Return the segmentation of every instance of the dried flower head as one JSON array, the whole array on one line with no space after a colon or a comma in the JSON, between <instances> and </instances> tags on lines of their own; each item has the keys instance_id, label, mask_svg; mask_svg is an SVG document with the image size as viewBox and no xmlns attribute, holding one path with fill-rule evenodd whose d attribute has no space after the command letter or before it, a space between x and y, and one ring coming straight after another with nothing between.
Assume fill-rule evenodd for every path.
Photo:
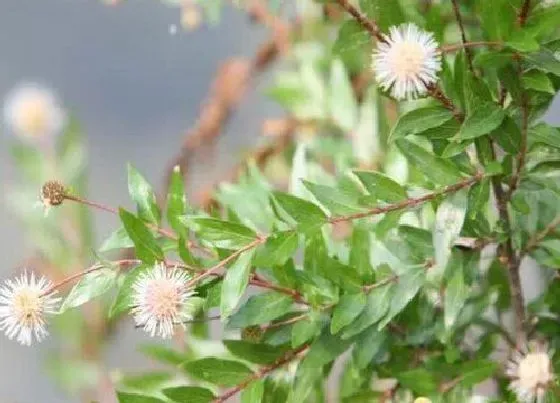
<instances>
[{"instance_id":1,"label":"dried flower head","mask_svg":"<svg viewBox=\"0 0 560 403\"><path fill-rule=\"evenodd\" d=\"M515 351L506 368L506 374L511 380L509 387L516 395L520 402L542 402L549 387L554 380L554 374L550 357L551 353L547 350L547 346L540 342L531 342L521 351Z\"/></svg>"},{"instance_id":2,"label":"dried flower head","mask_svg":"<svg viewBox=\"0 0 560 403\"><path fill-rule=\"evenodd\" d=\"M441 56L438 48L438 44L431 33L423 31L410 22L399 26L390 27L390 34L385 37L387 43L379 43L378 48L374 51L372 65L377 81L384 90L390 90L391 95L397 99L414 98L425 93L428 86L437 82L437 74L441 69Z\"/></svg>"},{"instance_id":3,"label":"dried flower head","mask_svg":"<svg viewBox=\"0 0 560 403\"><path fill-rule=\"evenodd\" d=\"M192 315L187 308L189 300L195 293L192 289L186 287L190 277L185 271L176 268L170 269L162 264L158 264L148 271L140 275L133 286L133 296L132 311L136 324L141 327L152 336L158 335L163 338L170 338L174 332L174 326L178 324L184 326L184 322L192 319Z\"/></svg>"},{"instance_id":4,"label":"dried flower head","mask_svg":"<svg viewBox=\"0 0 560 403\"><path fill-rule=\"evenodd\" d=\"M13 131L17 135L23 138L32 139L44 138L55 135L61 132L66 119L66 115L63 109L60 105L56 96L51 90L34 83L27 83L19 86L14 89L7 95L4 106L4 119L6 123Z\"/></svg>"},{"instance_id":5,"label":"dried flower head","mask_svg":"<svg viewBox=\"0 0 560 403\"><path fill-rule=\"evenodd\" d=\"M61 183L55 180L48 181L42 186L40 196L40 203L44 208L46 216L52 206L57 206L63 203L66 197L67 193L66 187Z\"/></svg>"},{"instance_id":6,"label":"dried flower head","mask_svg":"<svg viewBox=\"0 0 560 403\"><path fill-rule=\"evenodd\" d=\"M54 297L57 291L49 292L52 283L43 277L37 279L33 273L29 274L25 273L14 281L10 280L5 281L4 285L0 289L0 328L11 340L15 337L18 342L23 345L30 345L33 340L33 335L38 342L43 340L48 334L46 327L45 314L56 314L56 307L61 298Z\"/></svg>"}]
</instances>

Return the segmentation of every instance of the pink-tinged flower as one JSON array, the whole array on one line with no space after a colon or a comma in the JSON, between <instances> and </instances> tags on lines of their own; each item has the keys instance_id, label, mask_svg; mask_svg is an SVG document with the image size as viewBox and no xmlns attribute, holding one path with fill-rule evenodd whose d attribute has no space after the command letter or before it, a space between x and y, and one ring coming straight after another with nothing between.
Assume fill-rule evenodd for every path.
<instances>
[{"instance_id":1,"label":"pink-tinged flower","mask_svg":"<svg viewBox=\"0 0 560 403\"><path fill-rule=\"evenodd\" d=\"M547 349L545 344L538 342L531 342L521 351L515 351L506 368L506 374L511 380L509 387L516 395L519 401L524 403L543 402L547 390L551 385L554 380L554 374L550 357L551 353Z\"/></svg>"},{"instance_id":2,"label":"pink-tinged flower","mask_svg":"<svg viewBox=\"0 0 560 403\"><path fill-rule=\"evenodd\" d=\"M193 319L189 308L189 299L196 293L186 285L191 277L183 270L166 268L164 264L158 264L150 270L140 275L133 286L133 293L132 314L137 325L141 327L152 336L158 335L163 338L169 338L173 335L175 324L184 326L184 322Z\"/></svg>"},{"instance_id":3,"label":"pink-tinged flower","mask_svg":"<svg viewBox=\"0 0 560 403\"><path fill-rule=\"evenodd\" d=\"M437 74L441 69L441 56L438 48L438 44L431 33L423 31L414 24L409 23L390 27L390 34L385 37L386 43L380 42L373 54L372 66L378 84L385 90L390 90L391 95L397 99L408 99L415 98L426 93L428 86L438 81Z\"/></svg>"},{"instance_id":4,"label":"pink-tinged flower","mask_svg":"<svg viewBox=\"0 0 560 403\"><path fill-rule=\"evenodd\" d=\"M55 314L58 303L61 299L54 296L57 292L49 292L52 283L43 277L39 278L35 277L34 273L29 274L25 273L14 281L10 280L5 281L4 285L0 289L0 329L7 335L9 339L16 339L21 345L31 345L34 337L39 342L43 340L47 335L45 315L50 314Z\"/></svg>"},{"instance_id":5,"label":"pink-tinged flower","mask_svg":"<svg viewBox=\"0 0 560 403\"><path fill-rule=\"evenodd\" d=\"M4 119L6 124L17 136L31 140L44 139L59 134L62 130L66 120L66 114L53 91L36 83L26 83L20 85L15 88L7 95L4 105Z\"/></svg>"}]
</instances>

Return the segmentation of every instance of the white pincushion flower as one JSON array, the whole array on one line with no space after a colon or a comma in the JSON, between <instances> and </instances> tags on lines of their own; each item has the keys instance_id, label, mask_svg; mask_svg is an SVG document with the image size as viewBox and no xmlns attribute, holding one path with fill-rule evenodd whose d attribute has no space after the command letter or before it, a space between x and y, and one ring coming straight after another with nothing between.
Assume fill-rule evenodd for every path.
<instances>
[{"instance_id":1,"label":"white pincushion flower","mask_svg":"<svg viewBox=\"0 0 560 403\"><path fill-rule=\"evenodd\" d=\"M190 298L196 293L186 286L191 277L183 270L166 268L164 264L158 264L147 272L140 275L133 286L133 307L132 312L135 322L153 337L157 334L163 338L170 338L174 332L174 325L179 324L184 326L184 322L193 319L188 309Z\"/></svg>"},{"instance_id":2,"label":"white pincushion flower","mask_svg":"<svg viewBox=\"0 0 560 403\"><path fill-rule=\"evenodd\" d=\"M431 33L423 31L414 24L408 23L397 26L390 27L390 34L385 37L386 43L380 42L373 54L372 66L377 81L384 90L390 90L391 95L397 99L414 98L427 92L426 86L437 82L437 74L441 69L441 56L438 48L438 44Z\"/></svg>"},{"instance_id":3,"label":"white pincushion flower","mask_svg":"<svg viewBox=\"0 0 560 403\"><path fill-rule=\"evenodd\" d=\"M66 117L65 113L58 101L57 97L51 90L36 83L27 83L18 86L11 91L6 97L4 105L4 118L6 125L10 127L15 134L23 138L32 139L46 138L60 133L65 123Z\"/></svg>"},{"instance_id":4,"label":"white pincushion flower","mask_svg":"<svg viewBox=\"0 0 560 403\"><path fill-rule=\"evenodd\" d=\"M540 402L544 401L546 391L554 380L554 375L549 352L544 344L537 342L532 342L522 351L516 351L508 363L506 369L506 375L512 379L509 387L516 395L520 402L531 403L535 401Z\"/></svg>"},{"instance_id":5,"label":"white pincushion flower","mask_svg":"<svg viewBox=\"0 0 560 403\"><path fill-rule=\"evenodd\" d=\"M56 308L60 298L53 297L56 292L49 292L52 283L43 277L38 280L32 272L31 275L25 273L14 281L10 280L5 281L4 285L0 289L0 328L11 340L15 337L18 342L23 345L31 345L34 336L38 342L42 341L47 335L45 314L56 314Z\"/></svg>"}]
</instances>

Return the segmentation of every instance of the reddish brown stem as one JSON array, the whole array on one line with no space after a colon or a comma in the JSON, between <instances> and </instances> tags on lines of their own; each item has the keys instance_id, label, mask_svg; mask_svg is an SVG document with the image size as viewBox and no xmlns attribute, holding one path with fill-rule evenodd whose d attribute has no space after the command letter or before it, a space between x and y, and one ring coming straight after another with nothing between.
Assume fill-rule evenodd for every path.
<instances>
[{"instance_id":1,"label":"reddish brown stem","mask_svg":"<svg viewBox=\"0 0 560 403\"><path fill-rule=\"evenodd\" d=\"M407 199L399 202L382 207L378 207L362 212L345 216L334 217L329 220L330 223L334 223L362 218L408 208L427 202L443 195L453 193L468 187L481 180L485 176L481 173L479 173L474 176L468 178L455 184L446 187L441 190L416 198Z\"/></svg>"},{"instance_id":2,"label":"reddish brown stem","mask_svg":"<svg viewBox=\"0 0 560 403\"><path fill-rule=\"evenodd\" d=\"M456 51L461 49L465 49L474 47L485 46L499 47L503 46L503 42L493 41L474 41L470 42L466 42L455 44L448 45L444 45L439 48L442 53L447 53Z\"/></svg>"},{"instance_id":3,"label":"reddish brown stem","mask_svg":"<svg viewBox=\"0 0 560 403\"><path fill-rule=\"evenodd\" d=\"M465 28L464 27L459 9L458 0L452 0L453 8L456 20L460 30L462 43L463 43L466 56L468 65L471 72L475 75L472 59L472 53L469 47L464 45L468 43L466 36Z\"/></svg>"},{"instance_id":4,"label":"reddish brown stem","mask_svg":"<svg viewBox=\"0 0 560 403\"><path fill-rule=\"evenodd\" d=\"M346 11L365 29L369 32L371 36L376 38L380 42L387 43L387 41L381 32L375 21L370 19L347 0L336 0L339 5Z\"/></svg>"},{"instance_id":5,"label":"reddish brown stem","mask_svg":"<svg viewBox=\"0 0 560 403\"><path fill-rule=\"evenodd\" d=\"M273 371L290 362L296 359L308 349L309 345L305 344L296 349L288 352L272 364L261 368L236 386L228 390L216 398L213 402L216 403L226 402L230 398L234 396L255 381L263 378Z\"/></svg>"},{"instance_id":6,"label":"reddish brown stem","mask_svg":"<svg viewBox=\"0 0 560 403\"><path fill-rule=\"evenodd\" d=\"M518 15L518 22L520 26L526 25L525 24L527 19L530 11L531 5L531 0L525 0L520 11Z\"/></svg>"}]
</instances>

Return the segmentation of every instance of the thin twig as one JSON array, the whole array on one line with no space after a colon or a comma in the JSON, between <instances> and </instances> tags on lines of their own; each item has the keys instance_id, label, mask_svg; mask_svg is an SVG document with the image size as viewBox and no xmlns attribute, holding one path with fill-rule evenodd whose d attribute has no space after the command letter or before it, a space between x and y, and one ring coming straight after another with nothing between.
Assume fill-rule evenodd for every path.
<instances>
[{"instance_id":1,"label":"thin twig","mask_svg":"<svg viewBox=\"0 0 560 403\"><path fill-rule=\"evenodd\" d=\"M425 84L428 95L429 95L441 103L445 108L450 110L457 121L462 122L464 119L464 115L453 103L451 99L449 99L437 85L433 84Z\"/></svg>"},{"instance_id":2,"label":"thin twig","mask_svg":"<svg viewBox=\"0 0 560 403\"><path fill-rule=\"evenodd\" d=\"M274 363L263 367L234 387L228 390L212 401L215 403L220 403L226 401L244 389L250 384L255 381L263 378L273 371L303 355L305 351L310 347L307 343L293 350L289 351Z\"/></svg>"},{"instance_id":3,"label":"thin twig","mask_svg":"<svg viewBox=\"0 0 560 403\"><path fill-rule=\"evenodd\" d=\"M370 19L347 0L336 0L339 5L346 11L364 28L374 37L380 42L386 43L387 41L381 32L376 22Z\"/></svg>"},{"instance_id":4,"label":"thin twig","mask_svg":"<svg viewBox=\"0 0 560 403\"><path fill-rule=\"evenodd\" d=\"M412 198L382 207L378 207L362 212L344 216L340 216L329 219L329 223L333 224L334 223L352 220L371 216L390 212L392 211L404 209L418 205L434 199L440 196L456 192L462 189L469 187L475 183L479 182L484 177L484 173L478 173L475 175L465 179L455 184L447 186L441 190L416 198Z\"/></svg>"},{"instance_id":5,"label":"thin twig","mask_svg":"<svg viewBox=\"0 0 560 403\"><path fill-rule=\"evenodd\" d=\"M510 200L513 194L517 188L519 184L520 178L523 170L525 166L527 150L528 124L528 117L529 113L528 108L527 97L525 93L522 93L521 98L522 121L520 149L516 157L516 167L515 171L512 176L509 185L509 189L507 195L507 200Z\"/></svg>"},{"instance_id":6,"label":"thin twig","mask_svg":"<svg viewBox=\"0 0 560 403\"><path fill-rule=\"evenodd\" d=\"M531 0L525 0L519 13L518 18L518 22L521 27L525 24L529 14L531 5Z\"/></svg>"},{"instance_id":7,"label":"thin twig","mask_svg":"<svg viewBox=\"0 0 560 403\"><path fill-rule=\"evenodd\" d=\"M535 234L530 238L525 246L520 253L519 260L520 260L538 246L542 240L544 240L546 237L554 232L560 224L560 216L557 216L554 220L547 225L543 230Z\"/></svg>"},{"instance_id":8,"label":"thin twig","mask_svg":"<svg viewBox=\"0 0 560 403\"><path fill-rule=\"evenodd\" d=\"M462 42L463 43L466 56L469 68L472 73L475 74L475 71L473 66L471 49L465 45L468 43L464 26L462 20L459 8L458 0L452 0L453 8L456 20L460 30Z\"/></svg>"},{"instance_id":9,"label":"thin twig","mask_svg":"<svg viewBox=\"0 0 560 403\"><path fill-rule=\"evenodd\" d=\"M490 46L493 47L502 47L504 43L497 41L474 41L470 42L464 42L456 44L443 45L439 48L442 53L448 53L456 51L462 49L466 49L474 47Z\"/></svg>"}]
</instances>

